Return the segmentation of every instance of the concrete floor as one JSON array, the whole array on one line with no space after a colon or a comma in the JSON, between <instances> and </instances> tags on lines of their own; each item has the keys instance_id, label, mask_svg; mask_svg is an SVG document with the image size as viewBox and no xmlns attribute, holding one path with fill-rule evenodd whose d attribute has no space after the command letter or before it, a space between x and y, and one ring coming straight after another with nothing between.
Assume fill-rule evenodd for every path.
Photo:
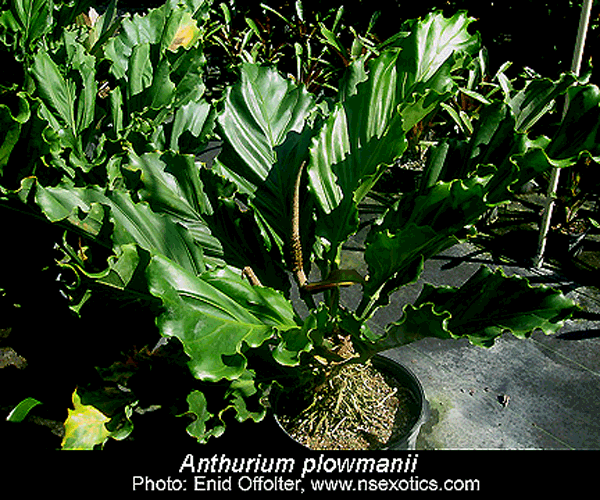
<instances>
[{"instance_id":1,"label":"concrete floor","mask_svg":"<svg viewBox=\"0 0 600 500\"><path fill-rule=\"evenodd\" d=\"M423 385L430 407L431 417L422 429L417 442L417 449L600 449L600 321L568 320L558 334L549 337L538 331L529 340L520 340L508 334L500 338L492 348L484 349L473 346L467 341L447 341L428 339L385 352L387 356L401 362L415 373ZM394 297L398 307L415 299L423 282L441 285L459 285L467 279L484 263L497 268L490 255L468 244L461 244L427 262L421 279ZM590 312L600 312L600 295L597 289L580 285L544 268L537 270L504 264L505 273L529 277L532 283L542 283L560 288ZM376 322L383 324L387 319L381 316Z\"/></svg>"}]
</instances>

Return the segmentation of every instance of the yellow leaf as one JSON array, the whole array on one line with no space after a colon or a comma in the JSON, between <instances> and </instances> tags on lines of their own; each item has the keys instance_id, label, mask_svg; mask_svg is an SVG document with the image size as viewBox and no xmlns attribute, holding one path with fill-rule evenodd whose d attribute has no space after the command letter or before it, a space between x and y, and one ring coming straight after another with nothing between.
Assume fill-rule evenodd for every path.
<instances>
[{"instance_id":1,"label":"yellow leaf","mask_svg":"<svg viewBox=\"0 0 600 500\"><path fill-rule=\"evenodd\" d=\"M183 18L179 27L168 49L174 52L181 46L187 48L195 42L198 36L199 32L196 22L187 12Z\"/></svg>"},{"instance_id":2,"label":"yellow leaf","mask_svg":"<svg viewBox=\"0 0 600 500\"><path fill-rule=\"evenodd\" d=\"M63 450L91 450L97 445L105 442L111 434L105 425L110 419L94 407L90 405L82 405L76 389L73 395L73 400L74 410L69 409L67 419L65 422L65 435L61 445Z\"/></svg>"}]
</instances>

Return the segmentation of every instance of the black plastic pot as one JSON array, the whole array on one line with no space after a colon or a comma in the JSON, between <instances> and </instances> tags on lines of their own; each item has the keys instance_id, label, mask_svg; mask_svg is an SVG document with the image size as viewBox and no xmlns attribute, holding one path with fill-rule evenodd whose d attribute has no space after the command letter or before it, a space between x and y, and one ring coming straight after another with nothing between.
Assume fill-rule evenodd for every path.
<instances>
[{"instance_id":1,"label":"black plastic pot","mask_svg":"<svg viewBox=\"0 0 600 500\"><path fill-rule=\"evenodd\" d=\"M416 441L422 426L429 418L429 405L425 397L423 388L419 380L410 370L399 363L389 358L381 356L375 356L372 361L374 367L392 377L411 392L413 399L413 403L410 407L411 417L412 421L408 431L401 435L391 437L385 448L389 450L414 450L416 447Z\"/></svg>"},{"instance_id":2,"label":"black plastic pot","mask_svg":"<svg viewBox=\"0 0 600 500\"><path fill-rule=\"evenodd\" d=\"M422 385L415 375L408 369L399 363L389 358L377 355L372 359L372 363L375 368L390 377L394 379L402 386L408 389L412 396L412 402L409 406L410 416L411 420L409 430L402 434L398 435L392 435L388 442L384 448L386 450L414 450L416 447L416 443L421 427L429 418L430 413L429 409L429 405L426 399ZM291 439L297 443L287 432L277 419L277 414L275 413L274 417L281 430Z\"/></svg>"},{"instance_id":3,"label":"black plastic pot","mask_svg":"<svg viewBox=\"0 0 600 500\"><path fill-rule=\"evenodd\" d=\"M584 240L590 231L587 227L583 232L571 232L553 231L550 235L548 242L549 250L555 254L557 258L574 258L582 251Z\"/></svg>"}]
</instances>

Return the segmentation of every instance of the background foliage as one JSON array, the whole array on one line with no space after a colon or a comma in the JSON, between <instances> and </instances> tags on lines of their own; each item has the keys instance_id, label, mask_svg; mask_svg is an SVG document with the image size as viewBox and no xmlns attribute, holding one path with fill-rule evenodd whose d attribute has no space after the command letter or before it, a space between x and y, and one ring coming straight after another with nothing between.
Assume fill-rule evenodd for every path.
<instances>
[{"instance_id":1,"label":"background foliage","mask_svg":"<svg viewBox=\"0 0 600 500\"><path fill-rule=\"evenodd\" d=\"M435 9L442 10L447 17L459 10L467 10L477 21L472 27L482 34L484 44L490 52L492 60L491 65L494 70L507 61L513 61L518 69L527 66L545 76L555 78L563 72L569 70L578 24L582 1L516 0L489 1L467 0L425 0L417 2L397 0L382 0L374 4L365 0L359 0L345 9L344 22L361 33L367 28L371 16L377 9L382 13L373 30L382 40L394 34L401 23L406 20L424 16ZM594 8L584 62L600 49L600 21L597 9L598 2L594 2ZM337 9L341 3L329 0L317 1L304 2L306 11L323 12ZM258 11L260 2L243 2L249 12L254 13ZM294 2L278 3L282 10L291 9Z\"/></svg>"}]
</instances>

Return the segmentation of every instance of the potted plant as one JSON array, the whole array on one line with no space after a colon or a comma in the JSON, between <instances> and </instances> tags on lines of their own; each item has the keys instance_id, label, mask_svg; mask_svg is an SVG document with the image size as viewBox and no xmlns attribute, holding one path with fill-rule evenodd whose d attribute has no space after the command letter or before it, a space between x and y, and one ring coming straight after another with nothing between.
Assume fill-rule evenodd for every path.
<instances>
[{"instance_id":1,"label":"potted plant","mask_svg":"<svg viewBox=\"0 0 600 500\"><path fill-rule=\"evenodd\" d=\"M187 422L187 432L201 443L224 432L229 415L240 421L264 419L271 401L290 415L290 401L306 401L308 407L329 386L339 410L343 407L346 373L363 370L379 353L427 337L447 339L467 338L476 345L489 347L504 330L525 338L536 328L553 333L578 307L560 293L483 267L460 288L425 286L415 303L406 306L381 334L371 330L369 320L389 303L391 294L417 279L427 259L467 237L475 222L489 209L511 199L513 189L558 164L569 167L581 154L598 155L597 120L580 121L568 114L555 137L529 137L529 131L556 97L571 89L572 97L595 89L566 74L557 81L539 79L481 107L469 133L439 141L432 149L419 187L388 206L380 216L370 222L363 255L367 273L345 265L341 247L361 228L360 206L386 170L407 149L407 133L459 91L457 76L479 50L479 36L468 31L471 21L463 11L447 19L439 11L404 25L399 35L375 57L357 57L348 67L335 98L318 98L271 66L241 64L239 81L228 87L221 102L204 100L202 47L208 18L204 2L197 0L180 5L171 1L145 15L120 19L121 28L106 35L96 57L83 50L81 35L65 35L54 49L42 48L31 58L31 93L23 96L37 106L31 117L41 160L16 186L2 187L0 201L16 205L65 232L56 244L61 266L72 278L64 287L72 310L91 325L96 317L88 312L108 293L155 316L156 331L149 330L146 347L133 349L117 361L94 367L100 382L73 388L73 406L65 423L64 448L101 446L110 438L121 440L130 436L136 424L158 409ZM197 160L208 139L221 139L223 148L210 168ZM340 287L362 287L361 299L350 308L340 301ZM174 390L160 396L144 384L149 373ZM106 94L83 92L93 75L108 82ZM385 445L386 437L370 436L366 444ZM598 111L598 99L587 99L591 113ZM328 426L343 429L342 418ZM59 99L59 89L70 99Z\"/></svg>"},{"instance_id":2,"label":"potted plant","mask_svg":"<svg viewBox=\"0 0 600 500\"><path fill-rule=\"evenodd\" d=\"M390 293L418 279L424 260L456 243L487 210L510 199L512 190L550 168L553 162L544 152L560 139L528 138L529 130L548 109L548 104L575 83L567 74L556 82L544 80L530 82L525 88L483 108L470 137L453 143L443 141L433 150L420 187L391 206L372 225L366 241L364 257L368 270L367 277L342 265L341 247L359 228L359 206L384 170L406 147L406 133L457 89L449 71L478 49L477 37L467 33L468 19L461 14L446 20L438 13L406 26L407 37L369 63L367 75L359 64L354 66L359 83L353 81L321 123L308 96L278 76L271 68L243 67L241 83L230 89L217 120L225 146L211 172L235 182L247 205L255 212L257 224L285 257L310 312L300 328L280 334L280 343L268 352L282 364L297 365L292 379L292 401L303 401L297 391L309 395L308 407L313 409L323 389L343 368L366 362L379 352L429 336L448 338L468 337L475 345L488 346L506 329L518 336L528 336L537 327L551 334L576 308L558 292L529 286L526 280L506 277L483 268L459 289L425 287L416 303L406 307L398 321L389 324L384 335L379 337L368 328L368 321L379 308L388 305ZM340 305L339 286L362 286L362 298L353 310ZM308 281L304 261L313 262L322 274L315 283ZM324 401L339 407L342 389ZM340 430L342 417L322 427ZM315 430L322 421L299 411L300 417L315 421ZM254 273L268 278L268 270L253 266ZM313 293L323 291L323 302L315 304ZM430 51L416 52L426 38ZM261 100L260 96L281 96L281 100ZM500 296L503 300L501 312L496 306ZM308 247L310 258L300 251ZM325 413L337 413L329 406ZM308 375L307 384L298 382Z\"/></svg>"}]
</instances>

